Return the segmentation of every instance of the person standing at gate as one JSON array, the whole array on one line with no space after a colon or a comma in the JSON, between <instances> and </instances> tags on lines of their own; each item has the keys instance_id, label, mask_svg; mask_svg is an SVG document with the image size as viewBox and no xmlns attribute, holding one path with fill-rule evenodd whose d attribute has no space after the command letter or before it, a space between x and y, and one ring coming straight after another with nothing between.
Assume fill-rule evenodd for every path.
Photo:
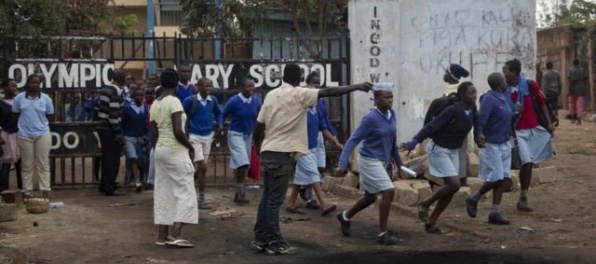
<instances>
[{"instance_id":1,"label":"person standing at gate","mask_svg":"<svg viewBox=\"0 0 596 264\"><path fill-rule=\"evenodd\" d=\"M151 147L149 155L149 162L147 170L147 189L151 189L154 183L155 175L154 149ZM153 85L147 84L145 91L145 98L143 104L145 104L149 110L149 112L155 100L155 88ZM149 128L149 134L148 138L151 139L151 130L150 115L148 115L147 124Z\"/></svg>"},{"instance_id":2,"label":"person standing at gate","mask_svg":"<svg viewBox=\"0 0 596 264\"><path fill-rule=\"evenodd\" d=\"M30 75L27 79L25 91L17 95L13 101L12 112L17 115L18 121L18 143L21 155L24 187L27 196L33 189L33 171L35 171L39 180L39 188L42 193L42 198L49 199L50 185L50 169L49 156L51 144L51 138L48 117L54 114L54 108L51 98L40 91L41 80L39 76L35 75Z\"/></svg>"},{"instance_id":3,"label":"person standing at gate","mask_svg":"<svg viewBox=\"0 0 596 264\"><path fill-rule=\"evenodd\" d=\"M585 95L588 93L587 88L588 76L585 70L580 65L579 59L575 59L574 64L570 69L568 74L569 86L569 115L572 123L576 123L576 124L581 126L584 107L585 99Z\"/></svg>"},{"instance_id":4,"label":"person standing at gate","mask_svg":"<svg viewBox=\"0 0 596 264\"><path fill-rule=\"evenodd\" d=\"M9 181L11 164L15 164L18 188L19 190L23 190L23 186L21 170L21 159L20 150L18 144L18 127L17 120L12 113L13 100L18 95L17 84L13 79L7 79L2 82L2 89L4 92L4 98L0 100L0 122L1 128L0 137L3 142L1 146L2 154L1 152L2 165L0 172L0 191L8 190L10 186Z\"/></svg>"},{"instance_id":5,"label":"person standing at gate","mask_svg":"<svg viewBox=\"0 0 596 264\"><path fill-rule=\"evenodd\" d=\"M120 159L124 143L124 139L121 132L121 123L123 99L122 94L122 88L125 84L126 71L118 70L114 70L112 78L112 83L102 88L100 92L100 101L98 117L100 119L97 130L100 140L102 153L101 164L101 181L99 191L108 195L124 195L127 193L118 189L116 182L120 165Z\"/></svg>"},{"instance_id":6,"label":"person standing at gate","mask_svg":"<svg viewBox=\"0 0 596 264\"><path fill-rule=\"evenodd\" d=\"M154 222L158 227L158 234L156 245L162 246L166 245L181 248L194 247L190 242L180 237L183 224L198 224L199 214L193 177L194 171L193 162L195 151L184 131L184 127L186 116L179 100L176 96L176 86L178 82L178 73L172 69L165 69L161 76L161 84L163 88L163 95L156 99L151 109L150 115L152 135L151 143L155 151L155 163L156 175L154 193Z\"/></svg>"},{"instance_id":7,"label":"person standing at gate","mask_svg":"<svg viewBox=\"0 0 596 264\"><path fill-rule=\"evenodd\" d=\"M279 210L285 198L290 176L292 172L292 160L295 155L304 155L308 153L308 139L306 134L307 126L307 109L315 105L319 97L341 96L357 90L368 92L373 84L366 83L344 87L335 87L323 89L314 89L297 87L301 80L301 69L297 64L288 63L283 70L283 82L281 86L269 92L265 98L263 105L259 113L253 134L253 140L258 153L260 153L261 167L264 171L264 181L263 193L258 207L256 223L253 230L254 238L252 245L253 249L261 252L265 251L269 254L285 254L294 253L295 249L286 241L281 232L279 224Z\"/></svg>"},{"instance_id":8,"label":"person standing at gate","mask_svg":"<svg viewBox=\"0 0 596 264\"><path fill-rule=\"evenodd\" d=\"M561 84L560 73L553 69L553 63L549 61L546 64L547 71L543 74L542 78L542 82L540 86L543 90L544 95L545 93L547 103L549 103L551 107L554 111L556 116L558 116L559 101L559 97L561 89Z\"/></svg>"},{"instance_id":9,"label":"person standing at gate","mask_svg":"<svg viewBox=\"0 0 596 264\"><path fill-rule=\"evenodd\" d=\"M181 66L179 70L180 80L177 90L176 95L180 100L182 102L189 97L195 94L198 92L196 87L190 82L191 72L191 68L188 66Z\"/></svg>"},{"instance_id":10,"label":"person standing at gate","mask_svg":"<svg viewBox=\"0 0 596 264\"><path fill-rule=\"evenodd\" d=\"M83 109L83 107L81 101L81 94L76 92L73 96L73 103L69 105L69 106L66 113L66 122L74 122L83 121L81 120Z\"/></svg>"},{"instance_id":11,"label":"person standing at gate","mask_svg":"<svg viewBox=\"0 0 596 264\"><path fill-rule=\"evenodd\" d=\"M182 103L185 112L188 117L187 126L189 139L195 151L194 161L195 171L195 177L197 178L199 191L199 209L211 209L211 207L206 201L205 196L205 192L207 165L207 161L209 156L212 143L214 139L219 140L223 127L223 123L221 113L217 99L210 95L212 88L212 81L205 78L198 79L199 94L187 97ZM218 127L214 135L213 121L216 121Z\"/></svg>"},{"instance_id":12,"label":"person standing at gate","mask_svg":"<svg viewBox=\"0 0 596 264\"><path fill-rule=\"evenodd\" d=\"M229 114L231 117L231 124L227 135L229 148L231 157L229 166L235 170L236 181L237 185L236 189L236 193L233 200L234 202L243 204L249 202L245 195L244 182L247 176L250 163L252 135L257 116L261 108L261 102L259 98L253 95L255 87L254 80L250 77L245 77L240 80L241 92L235 95L228 100L222 112L222 118L225 119Z\"/></svg>"},{"instance_id":13,"label":"person standing at gate","mask_svg":"<svg viewBox=\"0 0 596 264\"><path fill-rule=\"evenodd\" d=\"M437 189L428 197L419 203L418 208L418 216L425 226L425 230L429 233L434 234L441 234L442 232L440 228L436 226L436 222L442 213L447 207L455 194L459 189L461 185L460 179L458 175L459 165L459 157L458 150L467 139L468 134L474 126L476 143L480 145L484 145L484 136L480 134L481 129L478 122L476 105L477 93L475 86L470 82L464 82L459 85L457 92L457 101L443 110L439 115L421 129L409 142L401 144L400 148L409 151L413 150L419 143L428 138L433 139L427 144L426 151L428 155L430 167L429 171L431 175L442 179L444 183L441 187ZM438 202L431 215L428 214L431 205L438 200Z\"/></svg>"},{"instance_id":14,"label":"person standing at gate","mask_svg":"<svg viewBox=\"0 0 596 264\"><path fill-rule=\"evenodd\" d=\"M142 89L135 89L133 92L133 103L123 106L122 119L122 132L124 137L125 143L124 147L127 160L128 168L130 172L132 180L131 184L137 192L140 192L142 188L140 177L139 167L145 167L149 154L148 152L146 156L143 150L148 143L147 141L148 129L146 125L149 109L143 104L144 92Z\"/></svg>"}]
</instances>

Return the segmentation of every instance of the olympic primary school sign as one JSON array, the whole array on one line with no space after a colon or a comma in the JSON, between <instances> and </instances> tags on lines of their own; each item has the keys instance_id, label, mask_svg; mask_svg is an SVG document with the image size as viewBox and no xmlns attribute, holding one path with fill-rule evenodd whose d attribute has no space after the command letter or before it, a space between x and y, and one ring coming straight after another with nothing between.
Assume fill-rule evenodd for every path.
<instances>
[{"instance_id":1,"label":"olympic primary school sign","mask_svg":"<svg viewBox=\"0 0 596 264\"><path fill-rule=\"evenodd\" d=\"M98 89L110 82L111 73L114 69L114 65L105 60L73 61L37 60L21 60L13 62L8 69L8 77L17 80L17 87L23 87L26 81L26 77L32 74L39 74L42 78L42 88L54 90L71 89ZM263 63L251 62L214 63L188 62L185 65L191 65L191 82L196 83L199 79L204 77L213 81L214 88L220 88L227 89L231 87L237 87L237 82L242 78L249 75L254 78L256 87L276 88L281 85L282 73L286 63L269 62ZM305 76L314 71L319 72L322 86L338 86L341 79L341 62L301 62L297 63L301 68ZM306 85L303 80L302 85Z\"/></svg>"},{"instance_id":2,"label":"olympic primary school sign","mask_svg":"<svg viewBox=\"0 0 596 264\"><path fill-rule=\"evenodd\" d=\"M22 59L12 62L8 68L8 77L16 80L18 88L25 85L27 76L34 74L42 75L42 89L55 92L58 97L61 92L73 92L73 90L87 89L96 90L110 83L111 76L114 66L111 62L104 60L66 60L44 59ZM237 86L240 79L249 75L254 78L256 87L273 89L280 86L282 82L282 72L288 62L256 61L250 61L222 63L217 62L207 63L196 61L186 61L180 65L191 65L191 82L195 83L200 78L204 77L212 80L215 88L221 88L226 89ZM96 124L90 123L52 123L50 126L52 139L51 156L71 156L96 155L100 153L100 147L99 140L95 131ZM320 61L316 62L296 62L301 67L304 77L314 71L319 72L322 86L337 86L341 80L342 72L342 65L340 61ZM302 85L306 85L303 80Z\"/></svg>"}]
</instances>

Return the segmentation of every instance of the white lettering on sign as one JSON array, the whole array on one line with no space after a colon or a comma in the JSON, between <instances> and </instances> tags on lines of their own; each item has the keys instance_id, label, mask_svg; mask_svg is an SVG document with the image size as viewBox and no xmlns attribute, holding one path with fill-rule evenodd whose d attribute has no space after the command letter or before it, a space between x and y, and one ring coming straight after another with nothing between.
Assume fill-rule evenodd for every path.
<instances>
[{"instance_id":1,"label":"white lettering on sign","mask_svg":"<svg viewBox=\"0 0 596 264\"><path fill-rule=\"evenodd\" d=\"M234 71L235 64L192 64L190 82L196 84L199 79L204 77L211 80L214 88L220 88L227 89L231 87L229 81ZM280 86L282 82L283 70L286 64L280 63L271 63L269 64L254 64L248 67L248 73L255 81L255 86L258 87L265 85L271 88L275 88ZM297 63L305 76L312 72L318 72L321 78L321 85L329 87L339 85L339 80L332 80L333 70L339 71L341 69L333 69L332 63ZM301 86L307 85L302 81ZM236 67L244 67L240 65Z\"/></svg>"},{"instance_id":2,"label":"white lettering on sign","mask_svg":"<svg viewBox=\"0 0 596 264\"><path fill-rule=\"evenodd\" d=\"M380 31L380 19L377 19L377 6L374 6L373 11L373 18L371 21L371 30L373 31L370 36L370 42L372 45L370 49L370 56L371 54L370 63L370 69L378 68L381 64L379 58L381 51L380 47L376 45L378 45L381 37L379 33ZM370 81L373 83L378 83L380 78L380 72L370 72Z\"/></svg>"},{"instance_id":3,"label":"white lettering on sign","mask_svg":"<svg viewBox=\"0 0 596 264\"><path fill-rule=\"evenodd\" d=\"M19 88L25 85L27 76L34 74L41 74L43 77L43 88L101 88L102 86L111 82L108 74L110 70L114 70L114 65L109 63L76 63L62 62L54 63L35 62L31 63L15 63L10 66L8 70L8 74L9 78L15 79Z\"/></svg>"},{"instance_id":4,"label":"white lettering on sign","mask_svg":"<svg viewBox=\"0 0 596 264\"><path fill-rule=\"evenodd\" d=\"M51 150L59 149L63 144L65 148L70 149L74 149L79 146L80 140L79 136L76 132L70 131L66 132L62 137L59 133L55 132L50 132L51 138L52 136L52 141Z\"/></svg>"}]
</instances>

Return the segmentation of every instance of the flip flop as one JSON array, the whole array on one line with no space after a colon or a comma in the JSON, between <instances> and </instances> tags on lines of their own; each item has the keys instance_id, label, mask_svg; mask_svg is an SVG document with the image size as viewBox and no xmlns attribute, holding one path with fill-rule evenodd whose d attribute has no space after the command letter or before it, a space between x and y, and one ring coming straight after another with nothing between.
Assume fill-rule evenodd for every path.
<instances>
[{"instance_id":1,"label":"flip flop","mask_svg":"<svg viewBox=\"0 0 596 264\"><path fill-rule=\"evenodd\" d=\"M161 242L160 241L156 241L155 244L159 246L165 246L166 244L166 242L165 241Z\"/></svg>"},{"instance_id":2,"label":"flip flop","mask_svg":"<svg viewBox=\"0 0 596 264\"><path fill-rule=\"evenodd\" d=\"M182 239L177 239L173 241L169 241L165 242L166 245L174 247L183 248L191 248L195 246L186 240Z\"/></svg>"},{"instance_id":3,"label":"flip flop","mask_svg":"<svg viewBox=\"0 0 596 264\"><path fill-rule=\"evenodd\" d=\"M322 212L322 216L326 216L330 213L336 210L337 208L337 206L335 205L331 205L333 206L330 206Z\"/></svg>"},{"instance_id":4,"label":"flip flop","mask_svg":"<svg viewBox=\"0 0 596 264\"><path fill-rule=\"evenodd\" d=\"M300 210L296 208L292 208L288 207L287 206L286 211L293 214L303 214L305 213Z\"/></svg>"}]
</instances>

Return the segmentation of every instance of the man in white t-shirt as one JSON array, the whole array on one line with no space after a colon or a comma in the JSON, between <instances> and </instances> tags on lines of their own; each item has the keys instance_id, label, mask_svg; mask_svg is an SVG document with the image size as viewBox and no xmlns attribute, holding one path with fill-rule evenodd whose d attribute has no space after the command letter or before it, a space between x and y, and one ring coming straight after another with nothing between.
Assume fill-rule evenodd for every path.
<instances>
[{"instance_id":1,"label":"man in white t-shirt","mask_svg":"<svg viewBox=\"0 0 596 264\"><path fill-rule=\"evenodd\" d=\"M301 68L296 64L287 64L284 69L282 85L267 94L258 117L253 136L253 140L261 159L261 167L264 171L264 183L263 194L258 208L257 219L254 229L254 235L253 248L258 251L265 251L270 254L286 254L294 252L294 248L290 246L281 233L279 225L279 210L286 196L289 178L292 173L291 159L298 155L304 155L308 152L307 127L307 108L314 106L320 97L340 96L358 90L367 92L372 88L372 84L365 83L343 87L333 87L325 89L312 89L297 87L301 80Z\"/></svg>"}]
</instances>

